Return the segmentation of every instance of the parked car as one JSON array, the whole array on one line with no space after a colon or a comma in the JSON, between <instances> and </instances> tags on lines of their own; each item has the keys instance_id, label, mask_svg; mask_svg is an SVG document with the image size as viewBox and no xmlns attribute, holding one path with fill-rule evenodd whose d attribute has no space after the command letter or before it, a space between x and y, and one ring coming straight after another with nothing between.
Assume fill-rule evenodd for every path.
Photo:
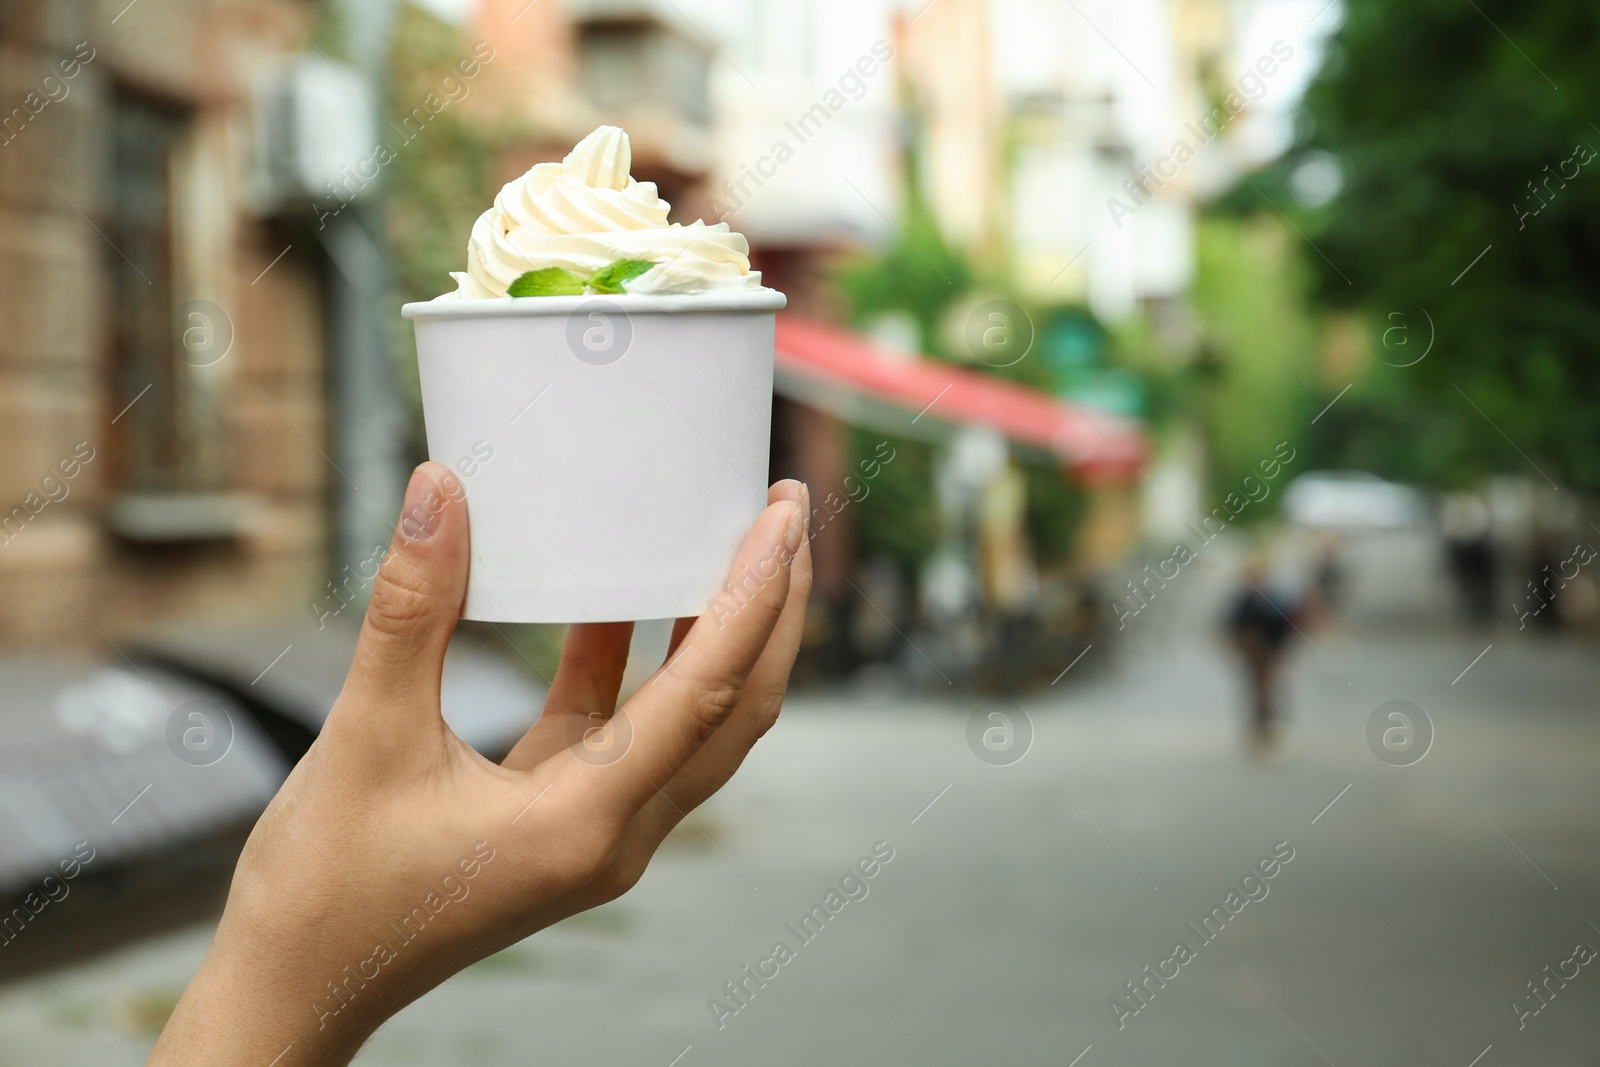
<instances>
[{"instance_id":1,"label":"parked car","mask_svg":"<svg viewBox=\"0 0 1600 1067\"><path fill-rule=\"evenodd\" d=\"M1417 489L1362 471L1318 471L1305 474L1295 479L1285 491L1284 512L1289 521L1303 526L1351 531L1395 531L1415 528L1423 523L1426 512L1425 502Z\"/></svg>"}]
</instances>

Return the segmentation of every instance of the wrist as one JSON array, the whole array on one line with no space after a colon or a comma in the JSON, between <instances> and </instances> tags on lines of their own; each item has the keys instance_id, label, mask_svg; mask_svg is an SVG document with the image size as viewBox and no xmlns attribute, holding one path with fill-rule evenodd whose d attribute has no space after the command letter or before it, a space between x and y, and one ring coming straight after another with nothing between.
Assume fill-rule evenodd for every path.
<instances>
[{"instance_id":1,"label":"wrist","mask_svg":"<svg viewBox=\"0 0 1600 1067\"><path fill-rule=\"evenodd\" d=\"M167 1023L148 1063L153 1067L190 1067L239 1064L254 1067L338 1067L348 1063L383 1018L371 1019L373 1004L360 1006L364 1010L342 1010L327 988L327 981L311 962L284 957L283 946L294 943L288 937L278 939L276 948L252 947L253 940L234 929L225 915L212 946Z\"/></svg>"}]
</instances>

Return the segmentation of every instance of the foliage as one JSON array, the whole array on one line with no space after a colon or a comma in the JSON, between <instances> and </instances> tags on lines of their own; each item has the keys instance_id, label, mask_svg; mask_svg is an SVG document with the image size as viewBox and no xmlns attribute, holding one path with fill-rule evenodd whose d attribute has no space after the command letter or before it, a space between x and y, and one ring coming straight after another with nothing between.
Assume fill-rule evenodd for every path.
<instances>
[{"instance_id":1,"label":"foliage","mask_svg":"<svg viewBox=\"0 0 1600 1067\"><path fill-rule=\"evenodd\" d=\"M589 288L598 293L616 294L624 292L625 283L651 270L656 265L653 261L627 258L614 261L595 273L589 281Z\"/></svg>"},{"instance_id":2,"label":"foliage","mask_svg":"<svg viewBox=\"0 0 1600 1067\"><path fill-rule=\"evenodd\" d=\"M1295 464L1307 470L1317 466L1369 470L1400 481L1456 488L1472 487L1486 468L1479 453L1486 437L1495 434L1480 418L1475 426L1447 405L1415 403L1410 383L1380 367L1377 372L1342 398L1313 426L1304 460Z\"/></svg>"},{"instance_id":3,"label":"foliage","mask_svg":"<svg viewBox=\"0 0 1600 1067\"><path fill-rule=\"evenodd\" d=\"M986 296L1004 296L1005 286L983 283L965 255L948 244L924 195L920 183L920 136L914 135L908 149L904 213L893 242L878 256L857 260L840 272L839 283L858 325L886 311L908 312L917 324L921 352L1054 395L1055 382L1038 352L1003 367L973 362L965 348L965 330L950 328L974 302L980 285ZM938 545L940 535L934 489L934 450L924 442L895 440L902 457L885 469L879 488L863 502L857 524L859 547L864 554L880 553L914 571ZM1028 458L1022 464L1027 483L1027 522L1029 534L1042 562L1055 563L1069 552L1087 506L1087 497L1056 464ZM1045 308L1027 307L1023 310L1035 324L1045 321ZM855 434L855 452L863 454L864 437Z\"/></svg>"},{"instance_id":4,"label":"foliage","mask_svg":"<svg viewBox=\"0 0 1600 1067\"><path fill-rule=\"evenodd\" d=\"M1088 508L1088 495L1071 481L1060 464L1025 461L1020 464L1025 480L1027 492L1026 530L1039 562L1046 565L1062 562L1069 556Z\"/></svg>"},{"instance_id":5,"label":"foliage","mask_svg":"<svg viewBox=\"0 0 1600 1067\"><path fill-rule=\"evenodd\" d=\"M920 345L925 352L936 347L939 327L948 308L970 287L971 277L964 260L947 243L929 208L917 197L908 203L905 217L893 242L880 255L856 261L842 269L839 280L854 317L862 321L886 311L909 311L918 325Z\"/></svg>"},{"instance_id":6,"label":"foliage","mask_svg":"<svg viewBox=\"0 0 1600 1067\"><path fill-rule=\"evenodd\" d=\"M1306 311L1305 282L1298 237L1274 216L1249 219L1203 218L1197 232L1197 266L1193 294L1203 339L1203 354L1195 378L1206 429L1209 482L1215 494L1232 489L1284 440L1296 445L1306 442L1317 409L1312 400L1316 347L1315 324Z\"/></svg>"},{"instance_id":7,"label":"foliage","mask_svg":"<svg viewBox=\"0 0 1600 1067\"><path fill-rule=\"evenodd\" d=\"M1384 380L1328 421L1329 447L1386 471L1448 484L1491 469L1529 471L1530 459L1546 473L1584 489L1600 489L1600 364L1592 354L1600 329L1600 161L1590 153L1600 145L1592 104L1600 87L1592 44L1600 32L1600 8L1584 0L1407 0L1347 0L1345 21L1306 100L1298 149L1256 183L1294 216L1322 254L1308 256L1318 298L1330 307L1366 307L1380 325L1395 311L1419 323L1426 308L1438 330L1431 357L1403 371L1376 367ZM1342 191L1322 209L1289 206L1290 174L1316 152L1331 153L1342 171ZM1259 202L1262 194L1241 186L1234 203Z\"/></svg>"},{"instance_id":8,"label":"foliage","mask_svg":"<svg viewBox=\"0 0 1600 1067\"><path fill-rule=\"evenodd\" d=\"M456 65L468 54L465 40L454 27L412 4L404 4L398 19L393 40L391 73L383 125L396 158L385 167L389 231L395 254L395 284L403 301L430 299L451 287L448 271L464 269L466 237L478 215L491 203L492 139L469 121L455 103L443 109L418 133L398 124L449 76L461 77Z\"/></svg>"},{"instance_id":9,"label":"foliage","mask_svg":"<svg viewBox=\"0 0 1600 1067\"><path fill-rule=\"evenodd\" d=\"M581 295L585 289L585 278L561 267L549 267L525 272L512 281L507 289L507 296L518 298L548 296L560 296Z\"/></svg>"},{"instance_id":10,"label":"foliage","mask_svg":"<svg viewBox=\"0 0 1600 1067\"><path fill-rule=\"evenodd\" d=\"M1144 393L1145 423L1151 433L1157 434L1184 416L1192 415L1197 408L1199 371L1192 361L1177 362L1169 348L1160 340L1149 315L1135 315L1114 324L1110 331L1109 342L1112 365L1123 367L1137 375Z\"/></svg>"},{"instance_id":11,"label":"foliage","mask_svg":"<svg viewBox=\"0 0 1600 1067\"><path fill-rule=\"evenodd\" d=\"M864 470L862 464L877 459L877 445L886 440L895 451L893 460L882 465L877 477L866 483L870 491L856 503L855 529L858 549L863 558L880 555L895 562L909 574L916 574L940 542L940 521L933 487L934 449L926 442L852 427L850 438L852 470Z\"/></svg>"},{"instance_id":12,"label":"foliage","mask_svg":"<svg viewBox=\"0 0 1600 1067\"><path fill-rule=\"evenodd\" d=\"M973 275L965 257L948 243L922 188L923 126L913 100L908 118L913 132L906 149L904 169L904 204L895 238L880 255L857 260L840 271L838 281L854 317L859 323L885 311L908 311L917 322L921 351L932 352L938 344L940 327L948 310L972 287Z\"/></svg>"},{"instance_id":13,"label":"foliage","mask_svg":"<svg viewBox=\"0 0 1600 1067\"><path fill-rule=\"evenodd\" d=\"M493 138L467 119L458 103L449 103L420 130L403 122L431 93L438 94L446 76L461 80L458 65L468 53L467 44L456 28L409 2L401 5L394 32L380 133L393 153L381 176L391 260L392 285L396 303L431 299L453 287L449 271L465 269L465 242L479 213L491 202ZM393 314L390 341L396 375L414 412L421 410L412 323ZM417 433L411 451L419 457L426 454L420 415L408 421Z\"/></svg>"}]
</instances>

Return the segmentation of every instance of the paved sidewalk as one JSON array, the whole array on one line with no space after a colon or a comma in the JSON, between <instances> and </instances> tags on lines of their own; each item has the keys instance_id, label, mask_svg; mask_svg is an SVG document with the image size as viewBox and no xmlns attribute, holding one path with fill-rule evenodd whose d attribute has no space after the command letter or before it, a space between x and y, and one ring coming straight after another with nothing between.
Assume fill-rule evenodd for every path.
<instances>
[{"instance_id":1,"label":"paved sidewalk","mask_svg":"<svg viewBox=\"0 0 1600 1067\"><path fill-rule=\"evenodd\" d=\"M1512 1001L1571 956L1576 943L1600 938L1600 666L1588 645L1520 640L1469 636L1437 636L1381 618L1296 649L1289 678L1293 722L1284 751L1262 763L1241 750L1236 681L1218 646L1193 628L1204 604L1137 635L1110 662L1094 649L1060 688L1021 703L1035 735L1026 756L1009 767L983 763L968 744L971 703L864 694L797 698L727 791L677 834L633 895L484 962L404 1012L375 1038L358 1062L373 1067L406 1064L805 1067L827 1064L1263 1067L1591 1065L1600 1057L1600 966L1586 966L1519 1028ZM137 1063L152 1041L138 1030L182 984L204 950L207 931L198 928L0 992L0 1065ZM1420 705L1437 731L1431 752L1409 768L1381 763L1365 739L1373 709L1394 698ZM780 940L793 955L739 1004L724 986L771 959ZM894 851L869 880L840 882L874 848ZM1275 851L1294 850L1269 879L1242 879ZM837 914L800 926L836 890Z\"/></svg>"}]
</instances>

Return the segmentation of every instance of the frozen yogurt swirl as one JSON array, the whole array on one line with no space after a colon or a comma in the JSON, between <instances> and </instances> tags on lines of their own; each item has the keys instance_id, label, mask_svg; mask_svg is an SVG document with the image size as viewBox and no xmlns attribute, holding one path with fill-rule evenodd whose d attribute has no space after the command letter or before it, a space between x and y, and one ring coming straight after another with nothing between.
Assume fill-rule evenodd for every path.
<instances>
[{"instance_id":1,"label":"frozen yogurt swirl","mask_svg":"<svg viewBox=\"0 0 1600 1067\"><path fill-rule=\"evenodd\" d=\"M628 293L682 294L734 288L761 288L761 273L750 271L748 242L725 223L668 224L669 204L658 196L655 184L630 178L631 150L627 133L615 126L601 126L581 141L561 163L541 163L503 187L491 208L478 217L469 240L467 272L451 272L459 285L454 295L461 299L501 298L515 279L531 270L560 267L586 277L620 259L649 260L656 266L624 283Z\"/></svg>"}]
</instances>

